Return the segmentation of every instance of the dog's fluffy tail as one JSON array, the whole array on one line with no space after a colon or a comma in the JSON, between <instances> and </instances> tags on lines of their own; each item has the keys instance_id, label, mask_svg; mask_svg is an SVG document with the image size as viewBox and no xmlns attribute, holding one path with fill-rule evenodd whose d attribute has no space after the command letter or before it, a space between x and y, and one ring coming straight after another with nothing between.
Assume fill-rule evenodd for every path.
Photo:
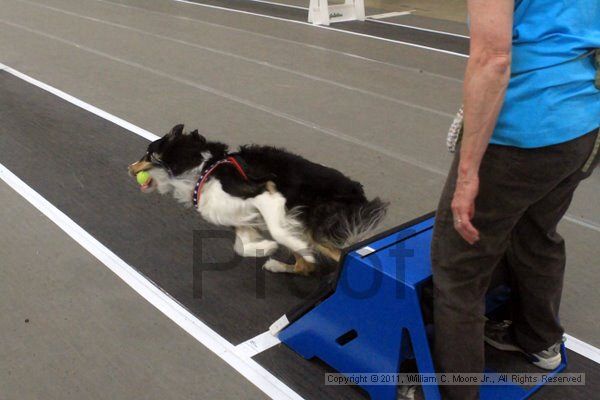
<instances>
[{"instance_id":1,"label":"dog's fluffy tail","mask_svg":"<svg viewBox=\"0 0 600 400\"><path fill-rule=\"evenodd\" d=\"M378 198L376 198L371 201L356 207L336 207L333 209L329 209L327 213L320 213L321 217L316 230L313 234L315 242L339 249L345 248L368 238L372 235L374 230L383 219L385 217L389 203L385 202Z\"/></svg>"}]
</instances>

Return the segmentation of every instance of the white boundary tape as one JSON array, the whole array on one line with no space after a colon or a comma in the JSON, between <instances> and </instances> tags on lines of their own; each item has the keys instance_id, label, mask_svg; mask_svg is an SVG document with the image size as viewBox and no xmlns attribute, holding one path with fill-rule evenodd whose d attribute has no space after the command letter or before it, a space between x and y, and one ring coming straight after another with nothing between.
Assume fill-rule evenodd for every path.
<instances>
[{"instance_id":1,"label":"white boundary tape","mask_svg":"<svg viewBox=\"0 0 600 400\"><path fill-rule=\"evenodd\" d=\"M408 10L410 11L394 12L389 12L380 14L370 15L366 17L369 19L373 19L378 20L380 19L391 18L399 16L409 15L416 10Z\"/></svg>"},{"instance_id":2,"label":"white boundary tape","mask_svg":"<svg viewBox=\"0 0 600 400\"><path fill-rule=\"evenodd\" d=\"M281 341L269 331L266 331L261 334L242 343L235 347L243 354L248 357L252 357L267 350L272 347L278 345Z\"/></svg>"},{"instance_id":3,"label":"white boundary tape","mask_svg":"<svg viewBox=\"0 0 600 400\"><path fill-rule=\"evenodd\" d=\"M570 335L565 334L566 339L565 346L572 351L581 355L599 364L600 364L600 349L576 338Z\"/></svg>"},{"instance_id":4,"label":"white boundary tape","mask_svg":"<svg viewBox=\"0 0 600 400\"><path fill-rule=\"evenodd\" d=\"M370 16L366 18L368 20L379 23L388 25L397 26L410 29L428 32L443 35L463 38L467 39L471 38L469 36L460 34L437 30L410 25L376 19L375 16Z\"/></svg>"},{"instance_id":5,"label":"white boundary tape","mask_svg":"<svg viewBox=\"0 0 600 400\"><path fill-rule=\"evenodd\" d=\"M269 348L278 343L263 340L266 332L237 346L233 346L209 327L199 320L171 297L128 265L35 191L0 164L0 178L55 223L69 235L120 277L142 296L172 320L220 357L267 394L276 399L302 399L301 397L249 357L248 354L257 354L261 351L253 353L254 349ZM148 131L87 103L58 89L0 63L0 71L5 71L27 82L136 134L149 140L154 140L159 137ZM565 344L567 348L595 362L600 364L600 349L570 335L566 335L567 340Z\"/></svg>"}]
</instances>

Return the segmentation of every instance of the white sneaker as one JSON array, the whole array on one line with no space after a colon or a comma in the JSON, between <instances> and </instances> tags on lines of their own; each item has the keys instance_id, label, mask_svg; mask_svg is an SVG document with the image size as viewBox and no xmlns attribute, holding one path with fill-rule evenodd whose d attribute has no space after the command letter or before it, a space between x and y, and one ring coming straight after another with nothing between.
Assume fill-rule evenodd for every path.
<instances>
[{"instance_id":1,"label":"white sneaker","mask_svg":"<svg viewBox=\"0 0 600 400\"><path fill-rule=\"evenodd\" d=\"M484 339L486 343L497 349L504 351L508 351L519 352L525 355L530 362L540 368L547 370L554 370L559 366L562 360L561 349L562 343L564 339L554 344L547 349L536 353L529 353L524 350L517 344L513 338L511 329L512 321L497 321L487 320L485 326Z\"/></svg>"}]
</instances>

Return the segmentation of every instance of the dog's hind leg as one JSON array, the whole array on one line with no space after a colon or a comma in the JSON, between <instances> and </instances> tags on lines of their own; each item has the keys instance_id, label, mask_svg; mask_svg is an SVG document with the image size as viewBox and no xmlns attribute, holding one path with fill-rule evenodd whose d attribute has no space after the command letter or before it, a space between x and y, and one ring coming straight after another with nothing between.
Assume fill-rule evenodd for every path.
<instances>
[{"instance_id":1,"label":"dog's hind leg","mask_svg":"<svg viewBox=\"0 0 600 400\"><path fill-rule=\"evenodd\" d=\"M262 235L255 228L242 226L240 227L236 227L236 239L234 245L234 251L242 257L263 257L272 255L277 250L278 246L277 242L270 240L264 239Z\"/></svg>"},{"instance_id":2,"label":"dog's hind leg","mask_svg":"<svg viewBox=\"0 0 600 400\"><path fill-rule=\"evenodd\" d=\"M305 257L299 254L295 253L294 254L296 261L294 267L294 273L302 275L308 275L314 271L316 267L314 263L312 262L307 261Z\"/></svg>"},{"instance_id":3,"label":"dog's hind leg","mask_svg":"<svg viewBox=\"0 0 600 400\"><path fill-rule=\"evenodd\" d=\"M298 254L309 263L314 264L315 260L311 246L303 234L302 230L298 229L298 223L286 216L285 199L279 192L266 191L253 199L254 204L261 214L273 239L282 245L290 249L293 253Z\"/></svg>"},{"instance_id":4,"label":"dog's hind leg","mask_svg":"<svg viewBox=\"0 0 600 400\"><path fill-rule=\"evenodd\" d=\"M341 250L337 248L324 245L320 244L317 243L315 246L317 250L318 251L322 254L331 259L339 263L339 262L341 258Z\"/></svg>"}]
</instances>

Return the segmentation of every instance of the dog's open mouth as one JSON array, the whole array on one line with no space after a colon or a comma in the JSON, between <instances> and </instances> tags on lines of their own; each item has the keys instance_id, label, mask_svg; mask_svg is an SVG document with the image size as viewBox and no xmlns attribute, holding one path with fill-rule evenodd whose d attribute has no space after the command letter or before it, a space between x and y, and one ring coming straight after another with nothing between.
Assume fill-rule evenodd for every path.
<instances>
[{"instance_id":1,"label":"dog's open mouth","mask_svg":"<svg viewBox=\"0 0 600 400\"><path fill-rule=\"evenodd\" d=\"M152 190L153 179L150 176L146 181L146 182L140 185L140 190L143 192L147 192L151 190Z\"/></svg>"},{"instance_id":2,"label":"dog's open mouth","mask_svg":"<svg viewBox=\"0 0 600 400\"><path fill-rule=\"evenodd\" d=\"M142 192L149 192L153 190L154 186L154 181L152 177L148 171L152 168L152 164L146 161L139 161L132 164L128 167L129 174L133 177L135 177L138 184Z\"/></svg>"},{"instance_id":3,"label":"dog's open mouth","mask_svg":"<svg viewBox=\"0 0 600 400\"><path fill-rule=\"evenodd\" d=\"M147 193L152 192L155 188L155 182L153 178L148 174L146 174L145 179L146 180L141 181L139 180L137 175L136 178L137 182L140 187L140 189L143 193Z\"/></svg>"}]
</instances>

